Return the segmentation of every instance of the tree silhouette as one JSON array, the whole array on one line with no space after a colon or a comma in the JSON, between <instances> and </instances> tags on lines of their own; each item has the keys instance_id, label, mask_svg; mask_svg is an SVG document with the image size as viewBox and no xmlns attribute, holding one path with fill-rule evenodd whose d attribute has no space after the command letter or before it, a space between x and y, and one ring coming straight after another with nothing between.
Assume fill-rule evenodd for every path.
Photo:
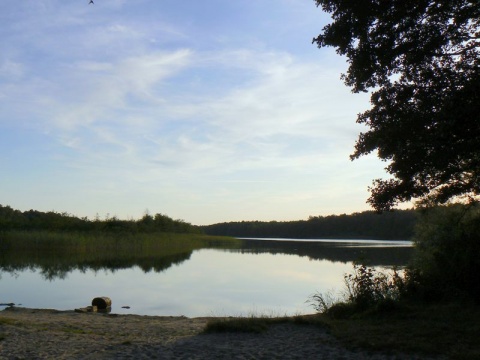
<instances>
[{"instance_id":1,"label":"tree silhouette","mask_svg":"<svg viewBox=\"0 0 480 360\"><path fill-rule=\"evenodd\" d=\"M389 210L401 202L418 199L425 203L442 204L453 198L464 197L474 200L480 194L480 72L479 52L480 46L480 2L476 0L316 0L317 5L332 16L333 22L325 26L322 33L313 40L319 47L334 46L338 54L346 56L349 64L348 72L342 75L343 81L355 92L371 91L371 109L358 115L357 122L365 125L370 129L360 134L355 146L355 151L351 156L352 160L376 151L380 159L388 162L386 170L392 177L388 179L375 179L370 189L371 195L368 201L377 211Z\"/></svg>"}]
</instances>

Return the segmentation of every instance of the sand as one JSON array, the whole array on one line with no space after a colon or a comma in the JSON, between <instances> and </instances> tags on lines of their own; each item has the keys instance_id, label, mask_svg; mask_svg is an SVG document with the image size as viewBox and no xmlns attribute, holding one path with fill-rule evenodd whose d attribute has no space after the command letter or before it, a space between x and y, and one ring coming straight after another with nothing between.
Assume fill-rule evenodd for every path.
<instances>
[{"instance_id":1,"label":"sand","mask_svg":"<svg viewBox=\"0 0 480 360\"><path fill-rule=\"evenodd\" d=\"M202 332L209 318L198 318L80 313L56 310L10 307L0 312L0 359L229 359L343 359L347 360L360 359L424 359L412 355L372 353L360 350L347 349L324 329L317 326L286 323L271 325L268 330L260 334L246 333L223 333L203 334Z\"/></svg>"}]
</instances>

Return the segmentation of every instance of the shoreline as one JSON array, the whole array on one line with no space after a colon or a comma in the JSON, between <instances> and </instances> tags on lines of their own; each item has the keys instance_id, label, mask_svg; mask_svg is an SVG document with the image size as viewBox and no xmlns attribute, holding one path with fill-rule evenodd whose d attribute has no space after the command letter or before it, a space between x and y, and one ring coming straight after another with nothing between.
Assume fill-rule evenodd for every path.
<instances>
[{"instance_id":1,"label":"shoreline","mask_svg":"<svg viewBox=\"0 0 480 360\"><path fill-rule=\"evenodd\" d=\"M190 318L179 316L124 315L99 313L79 313L72 310L38 309L11 307L0 311L0 359L193 359L221 359L225 358L238 359L343 359L347 360L362 359L425 359L410 355L374 353L356 349L348 349L328 333L327 329L318 326L295 324L290 322L270 325L266 331L260 334L246 333L203 333L208 320L223 318L207 317Z\"/></svg>"}]
</instances>

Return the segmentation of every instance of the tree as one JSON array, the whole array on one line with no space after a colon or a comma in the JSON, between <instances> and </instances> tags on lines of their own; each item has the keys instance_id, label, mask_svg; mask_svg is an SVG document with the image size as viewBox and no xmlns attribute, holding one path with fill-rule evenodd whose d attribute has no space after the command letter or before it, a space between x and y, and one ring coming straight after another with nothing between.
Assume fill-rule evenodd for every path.
<instances>
[{"instance_id":1,"label":"tree","mask_svg":"<svg viewBox=\"0 0 480 360\"><path fill-rule=\"evenodd\" d=\"M372 108L358 115L357 122L370 128L359 135L351 160L376 151L379 158L388 162L386 170L393 177L373 180L368 201L377 211L389 210L399 203L415 199L428 203L441 204L459 197L467 197L473 201L480 193L480 12L480 0L316 0L317 5L332 15L333 22L325 26L322 33L312 41L320 48L328 46L335 47L338 54L346 56L349 64L348 73L341 75L344 81L355 93L370 91Z\"/></svg>"}]
</instances>

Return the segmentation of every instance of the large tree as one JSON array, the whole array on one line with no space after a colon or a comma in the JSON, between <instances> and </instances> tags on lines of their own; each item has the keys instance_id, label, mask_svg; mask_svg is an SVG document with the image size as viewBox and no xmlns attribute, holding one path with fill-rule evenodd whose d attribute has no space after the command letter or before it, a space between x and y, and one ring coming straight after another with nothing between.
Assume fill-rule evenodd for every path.
<instances>
[{"instance_id":1,"label":"large tree","mask_svg":"<svg viewBox=\"0 0 480 360\"><path fill-rule=\"evenodd\" d=\"M387 179L376 179L370 188L371 195L368 201L378 211L390 209L399 203L414 199L437 203L444 203L453 198L464 197L475 199L480 193L480 13L480 0L315 0L319 7L331 14L333 21L324 27L321 34L313 40L320 48L328 46L335 47L338 54L346 56L349 64L348 73L341 75L345 82L355 92L371 91L371 108L358 116L357 122L367 126L369 130L360 134L356 144L352 159L377 151L379 158L388 162L386 170L392 176Z\"/></svg>"}]
</instances>

